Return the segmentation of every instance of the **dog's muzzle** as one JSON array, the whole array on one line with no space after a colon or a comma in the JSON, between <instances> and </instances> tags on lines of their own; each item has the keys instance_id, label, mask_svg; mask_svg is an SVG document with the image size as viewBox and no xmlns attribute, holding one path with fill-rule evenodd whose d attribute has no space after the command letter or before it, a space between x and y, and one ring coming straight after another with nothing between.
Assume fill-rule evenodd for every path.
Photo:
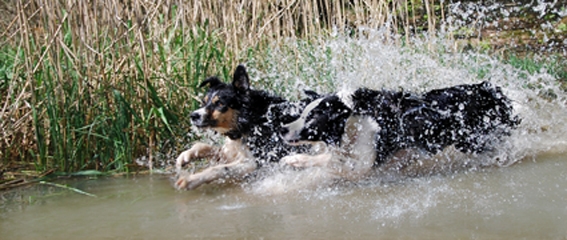
<instances>
[{"instance_id":1,"label":"dog's muzzle","mask_svg":"<svg viewBox=\"0 0 567 240\"><path fill-rule=\"evenodd\" d=\"M205 122L206 111L202 108L191 113L190 116L191 121L192 125L199 127L207 127L208 123L207 125L206 120Z\"/></svg>"},{"instance_id":2,"label":"dog's muzzle","mask_svg":"<svg viewBox=\"0 0 567 240\"><path fill-rule=\"evenodd\" d=\"M298 132L293 130L288 127L290 126L284 125L286 126L282 126L278 131L281 137L287 144L294 145L299 143L300 141L299 137Z\"/></svg>"}]
</instances>

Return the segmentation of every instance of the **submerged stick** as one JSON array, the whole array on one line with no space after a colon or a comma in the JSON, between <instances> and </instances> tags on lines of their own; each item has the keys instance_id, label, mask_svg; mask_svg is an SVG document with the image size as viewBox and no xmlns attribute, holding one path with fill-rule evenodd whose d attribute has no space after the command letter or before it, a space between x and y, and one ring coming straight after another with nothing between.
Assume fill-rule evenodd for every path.
<instances>
[{"instance_id":1,"label":"submerged stick","mask_svg":"<svg viewBox=\"0 0 567 240\"><path fill-rule=\"evenodd\" d=\"M0 184L0 191L23 186L28 185L35 183L39 181L48 175L54 172L57 169L50 169L42 173L32 180L28 180L27 182L25 178L21 178L8 181Z\"/></svg>"},{"instance_id":2,"label":"submerged stick","mask_svg":"<svg viewBox=\"0 0 567 240\"><path fill-rule=\"evenodd\" d=\"M58 184L50 182L42 181L41 181L38 183L49 185L66 189L73 191L80 194L86 195L91 197L95 197L96 198L97 196L93 194L86 192L76 188L70 187L66 185Z\"/></svg>"}]
</instances>

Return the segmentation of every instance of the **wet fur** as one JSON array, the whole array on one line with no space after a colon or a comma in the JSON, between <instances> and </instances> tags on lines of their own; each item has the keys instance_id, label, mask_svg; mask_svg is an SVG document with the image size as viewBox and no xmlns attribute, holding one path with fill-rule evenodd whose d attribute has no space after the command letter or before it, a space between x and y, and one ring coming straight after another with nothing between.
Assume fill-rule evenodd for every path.
<instances>
[{"instance_id":1,"label":"wet fur","mask_svg":"<svg viewBox=\"0 0 567 240\"><path fill-rule=\"evenodd\" d=\"M519 118L513 115L510 100L505 97L499 88L487 82L478 84L464 85L434 90L421 95L412 93L381 90L380 91L362 88L350 93L343 92L326 96L316 100L306 106L300 118L282 128L282 137L291 144L321 142L327 145L327 150L315 155L301 154L291 155L281 159L283 163L298 167L318 166L330 169L338 176L348 179L357 179L367 174L373 166L381 165L398 152L409 149L417 149L433 154L440 152L449 146L453 146L459 151L465 153L480 153L490 150L492 144L497 142L519 124Z\"/></svg>"},{"instance_id":2,"label":"wet fur","mask_svg":"<svg viewBox=\"0 0 567 240\"><path fill-rule=\"evenodd\" d=\"M221 178L226 179L241 178L251 173L256 169L269 163L279 161L281 157L294 153L305 152L306 146L290 146L284 143L279 134L277 129L284 124L294 119L293 114L286 114L292 110L305 105L300 102L292 103L282 98L263 91L250 89L248 76L245 67L240 65L235 69L232 84L225 84L215 77L208 78L200 86L208 86L209 88L203 100L202 107L192 113L191 118L193 125L203 129L212 129L226 137L224 145L218 146L202 143L196 143L188 150L180 154L176 161L178 176L175 186L179 189L193 189L199 186ZM217 164L198 173L192 174L181 171L183 165L193 160L205 158ZM298 114L301 110L295 110Z\"/></svg>"}]
</instances>

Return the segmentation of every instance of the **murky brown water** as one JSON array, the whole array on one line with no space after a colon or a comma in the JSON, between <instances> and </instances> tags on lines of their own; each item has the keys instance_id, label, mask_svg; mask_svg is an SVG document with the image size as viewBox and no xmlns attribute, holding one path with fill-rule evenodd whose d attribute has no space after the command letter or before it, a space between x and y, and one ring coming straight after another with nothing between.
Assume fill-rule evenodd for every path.
<instances>
[{"instance_id":1,"label":"murky brown water","mask_svg":"<svg viewBox=\"0 0 567 240\"><path fill-rule=\"evenodd\" d=\"M3 198L0 207L0 230L2 239L172 239L176 238L187 239L204 238L213 239L458 239L567 239L567 155L550 155L540 157L534 163L530 160L508 167L429 177L416 178L393 183L358 186L346 186L314 190L296 190L275 194L264 194L252 185L242 187L238 185L209 185L194 191L174 191L168 177L159 175L135 177L69 180L59 182L96 195L96 199L54 186L40 185L24 190L20 189L2 193Z\"/></svg>"}]
</instances>

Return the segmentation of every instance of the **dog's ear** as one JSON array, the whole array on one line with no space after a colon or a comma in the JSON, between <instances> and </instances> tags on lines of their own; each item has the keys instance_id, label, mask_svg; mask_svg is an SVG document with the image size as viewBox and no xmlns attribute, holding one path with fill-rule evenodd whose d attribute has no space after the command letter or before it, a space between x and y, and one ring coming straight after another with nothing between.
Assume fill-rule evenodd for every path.
<instances>
[{"instance_id":1,"label":"dog's ear","mask_svg":"<svg viewBox=\"0 0 567 240\"><path fill-rule=\"evenodd\" d=\"M308 99L313 100L317 99L321 97L322 96L317 93L317 92L310 90L304 90L304 92Z\"/></svg>"},{"instance_id":2,"label":"dog's ear","mask_svg":"<svg viewBox=\"0 0 567 240\"><path fill-rule=\"evenodd\" d=\"M206 79L199 85L199 88L201 88L208 85L209 88L215 87L216 86L223 83L216 77L210 77Z\"/></svg>"},{"instance_id":3,"label":"dog's ear","mask_svg":"<svg viewBox=\"0 0 567 240\"><path fill-rule=\"evenodd\" d=\"M233 81L232 83L235 89L239 91L244 92L248 91L249 87L249 78L245 68L243 65L238 65L234 73L233 77Z\"/></svg>"}]
</instances>

